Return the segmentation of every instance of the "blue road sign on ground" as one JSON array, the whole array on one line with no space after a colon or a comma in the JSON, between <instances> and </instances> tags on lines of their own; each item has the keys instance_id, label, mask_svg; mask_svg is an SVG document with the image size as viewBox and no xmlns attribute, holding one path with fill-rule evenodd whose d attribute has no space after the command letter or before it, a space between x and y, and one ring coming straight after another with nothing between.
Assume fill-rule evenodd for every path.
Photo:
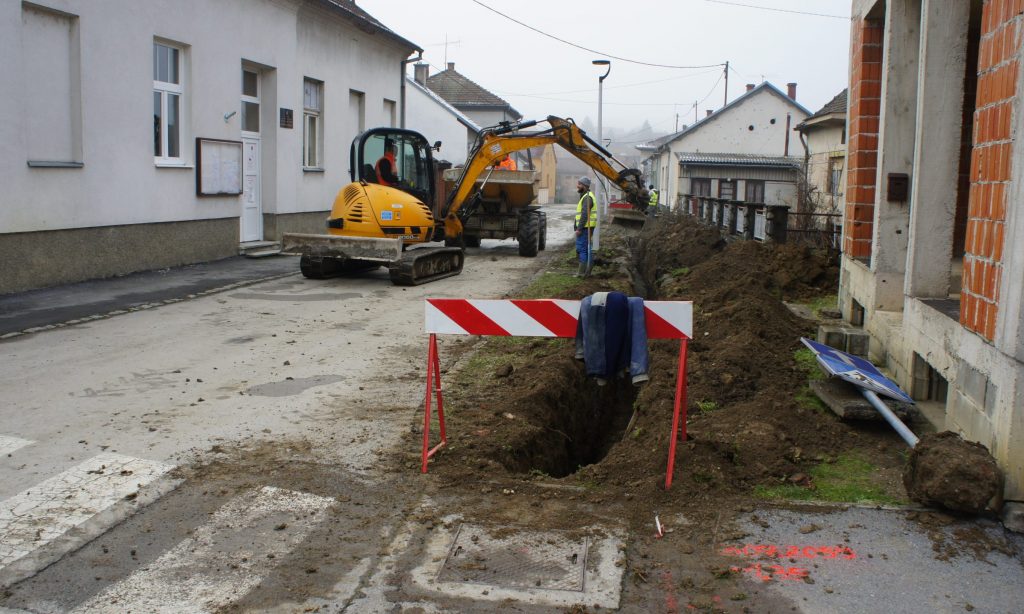
<instances>
[{"instance_id":1,"label":"blue road sign on ground","mask_svg":"<svg viewBox=\"0 0 1024 614\"><path fill-rule=\"evenodd\" d=\"M831 375L837 376L858 386L906 403L914 403L912 399L868 361L862 358L833 348L806 338L801 338L802 342L814 353L820 365Z\"/></svg>"}]
</instances>

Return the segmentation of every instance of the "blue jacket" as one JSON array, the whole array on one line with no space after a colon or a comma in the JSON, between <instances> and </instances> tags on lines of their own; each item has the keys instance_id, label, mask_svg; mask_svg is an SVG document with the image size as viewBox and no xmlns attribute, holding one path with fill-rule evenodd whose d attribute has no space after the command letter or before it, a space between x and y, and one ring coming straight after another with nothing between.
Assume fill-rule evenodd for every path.
<instances>
[{"instance_id":1,"label":"blue jacket","mask_svg":"<svg viewBox=\"0 0 1024 614\"><path fill-rule=\"evenodd\" d=\"M628 368L634 384L649 380L648 369L649 360L643 299L636 297L628 297L618 292L600 292L582 299L576 334L576 358L585 361L587 375L597 377L599 384Z\"/></svg>"}]
</instances>

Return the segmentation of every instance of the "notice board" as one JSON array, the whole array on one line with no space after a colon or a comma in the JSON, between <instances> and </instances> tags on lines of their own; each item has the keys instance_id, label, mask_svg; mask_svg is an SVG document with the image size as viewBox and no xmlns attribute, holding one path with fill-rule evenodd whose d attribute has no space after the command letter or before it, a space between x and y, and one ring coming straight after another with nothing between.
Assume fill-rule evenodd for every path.
<instances>
[{"instance_id":1,"label":"notice board","mask_svg":"<svg viewBox=\"0 0 1024 614\"><path fill-rule=\"evenodd\" d=\"M214 139L196 138L196 152L197 168L196 172L197 188L197 195L204 196L237 195L242 194L242 183L241 179L243 150L241 141L233 141Z\"/></svg>"}]
</instances>

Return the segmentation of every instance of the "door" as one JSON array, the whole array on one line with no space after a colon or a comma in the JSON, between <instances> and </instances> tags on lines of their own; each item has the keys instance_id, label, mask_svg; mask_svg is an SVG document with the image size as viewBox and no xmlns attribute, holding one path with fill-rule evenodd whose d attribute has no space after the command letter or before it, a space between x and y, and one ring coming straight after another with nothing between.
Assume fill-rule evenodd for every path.
<instances>
[{"instance_id":1,"label":"door","mask_svg":"<svg viewBox=\"0 0 1024 614\"><path fill-rule=\"evenodd\" d=\"M260 139L243 136L243 198L241 222L241 234L240 241L245 242L262 240L262 215L260 185Z\"/></svg>"},{"instance_id":2,"label":"door","mask_svg":"<svg viewBox=\"0 0 1024 614\"><path fill-rule=\"evenodd\" d=\"M241 139L243 144L242 209L240 223L240 239L243 242L263 240L261 192L260 117L260 75L256 70L242 67L241 117Z\"/></svg>"}]
</instances>

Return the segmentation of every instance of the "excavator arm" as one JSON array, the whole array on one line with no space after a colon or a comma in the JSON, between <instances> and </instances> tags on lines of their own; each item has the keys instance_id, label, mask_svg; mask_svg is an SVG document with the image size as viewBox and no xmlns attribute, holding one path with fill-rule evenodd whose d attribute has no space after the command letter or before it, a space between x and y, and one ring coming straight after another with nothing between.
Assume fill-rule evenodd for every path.
<instances>
[{"instance_id":1,"label":"excavator arm","mask_svg":"<svg viewBox=\"0 0 1024 614\"><path fill-rule=\"evenodd\" d=\"M645 209L649 201L649 196L641 180L641 172L637 169L629 169L598 143L589 138L572 120L549 116L546 120L504 124L483 130L479 136L442 212L446 236L455 237L462 233L463 223L468 218L479 203L479 192L472 194L477 179L508 153L551 144L558 145L579 159L622 189L627 200L638 209ZM548 129L530 133L518 132L544 122L549 125ZM623 169L617 171L613 162Z\"/></svg>"}]
</instances>

